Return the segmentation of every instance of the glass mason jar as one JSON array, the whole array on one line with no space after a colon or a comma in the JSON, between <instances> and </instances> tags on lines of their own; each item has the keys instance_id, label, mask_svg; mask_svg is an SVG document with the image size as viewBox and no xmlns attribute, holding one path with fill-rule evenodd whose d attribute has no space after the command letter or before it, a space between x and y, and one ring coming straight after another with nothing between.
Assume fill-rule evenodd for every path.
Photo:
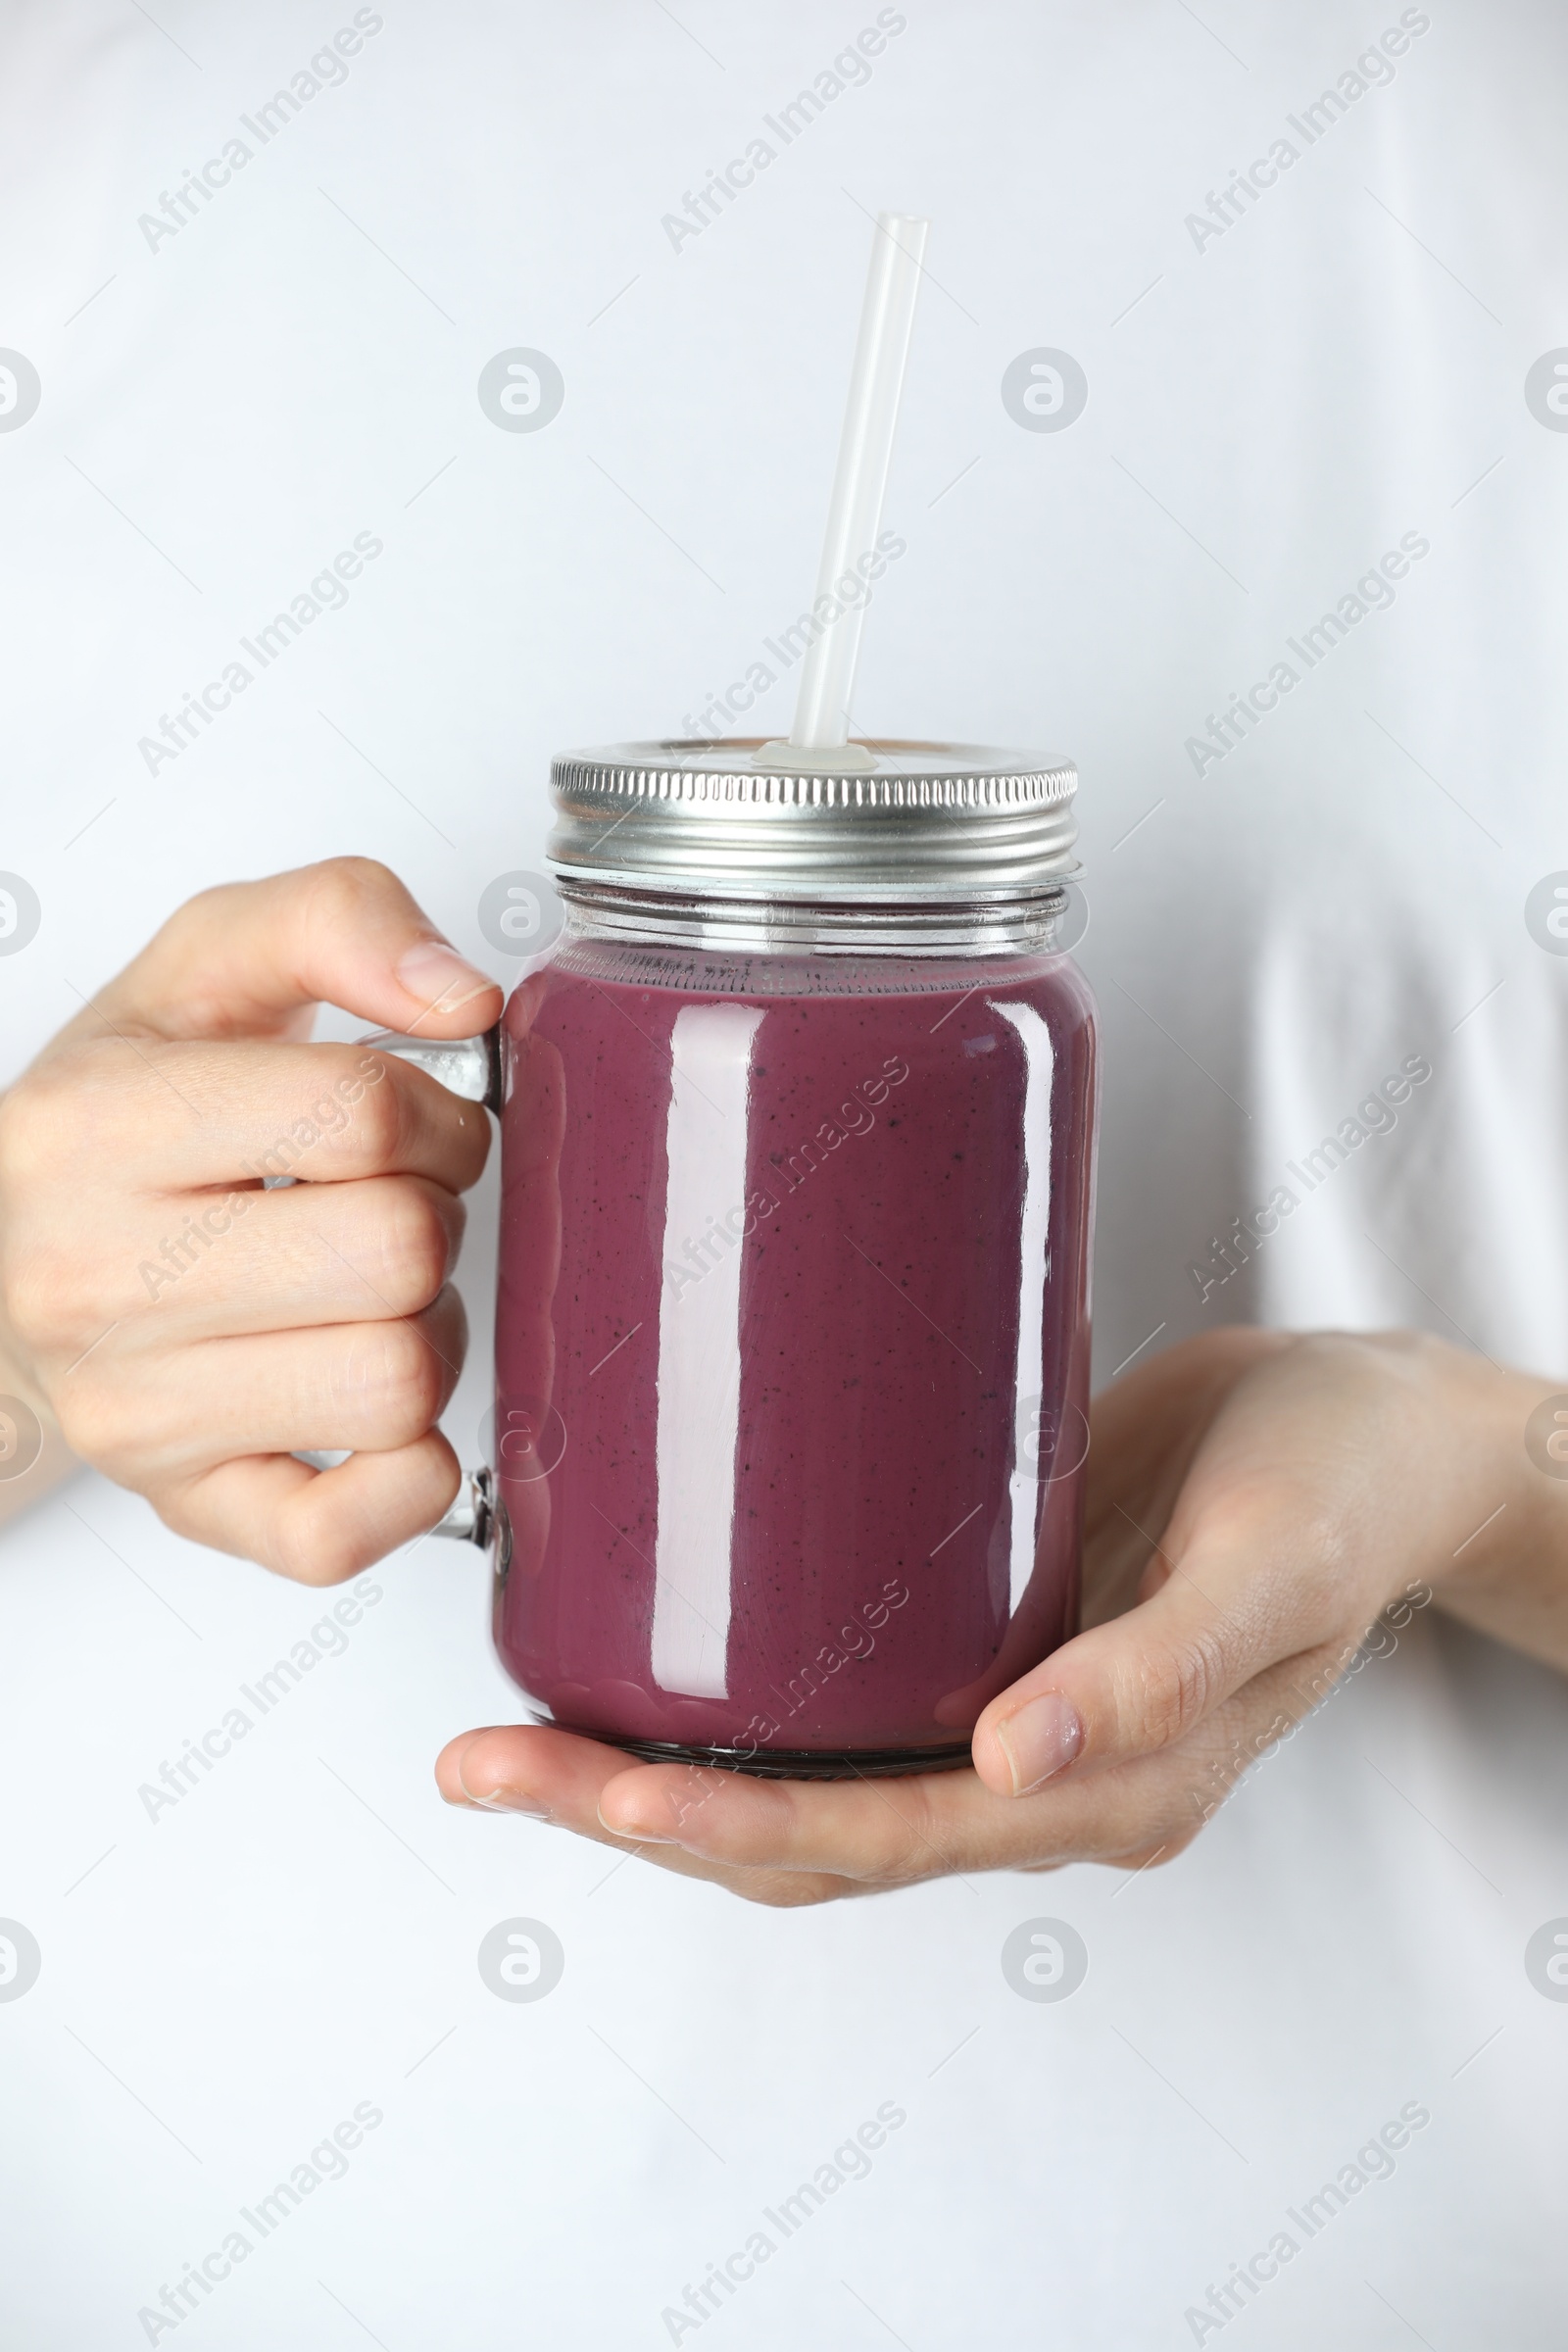
<instances>
[{"instance_id":1,"label":"glass mason jar","mask_svg":"<svg viewBox=\"0 0 1568 2352\"><path fill-rule=\"evenodd\" d=\"M854 746L836 756L727 742L626 745L558 759L550 857L566 913L561 942L514 989L502 1023L502 1216L496 1355L496 1645L540 1719L650 1756L812 1778L959 1765L981 1707L1075 1630L1087 1424L1097 1054L1092 998L1059 942L1071 903L1074 769L1025 754L924 744Z\"/></svg>"}]
</instances>

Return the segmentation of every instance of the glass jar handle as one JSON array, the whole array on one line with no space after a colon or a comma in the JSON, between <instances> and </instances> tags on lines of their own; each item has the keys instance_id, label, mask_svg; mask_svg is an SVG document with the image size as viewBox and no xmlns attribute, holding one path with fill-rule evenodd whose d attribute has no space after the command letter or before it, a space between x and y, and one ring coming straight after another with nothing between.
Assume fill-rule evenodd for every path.
<instances>
[{"instance_id":1,"label":"glass jar handle","mask_svg":"<svg viewBox=\"0 0 1568 2352\"><path fill-rule=\"evenodd\" d=\"M443 1518L428 1532L434 1536L470 1543L482 1549L489 1549L496 1530L497 1513L493 1473L487 1465L464 1473L459 1494Z\"/></svg>"},{"instance_id":2,"label":"glass jar handle","mask_svg":"<svg viewBox=\"0 0 1568 2352\"><path fill-rule=\"evenodd\" d=\"M499 1024L479 1036L452 1041L433 1040L388 1031L372 1032L357 1041L418 1067L461 1099L480 1103L499 1116L502 1106L502 1055ZM487 1465L465 1473L459 1494L446 1514L429 1532L434 1536L471 1543L487 1550L496 1532L497 1513L493 1474Z\"/></svg>"},{"instance_id":3,"label":"glass jar handle","mask_svg":"<svg viewBox=\"0 0 1568 2352\"><path fill-rule=\"evenodd\" d=\"M427 1039L389 1031L372 1032L357 1041L360 1045L379 1050L419 1068L462 1099L479 1102L499 1116L502 1106L502 1058L499 1023L479 1036L448 1041Z\"/></svg>"}]
</instances>

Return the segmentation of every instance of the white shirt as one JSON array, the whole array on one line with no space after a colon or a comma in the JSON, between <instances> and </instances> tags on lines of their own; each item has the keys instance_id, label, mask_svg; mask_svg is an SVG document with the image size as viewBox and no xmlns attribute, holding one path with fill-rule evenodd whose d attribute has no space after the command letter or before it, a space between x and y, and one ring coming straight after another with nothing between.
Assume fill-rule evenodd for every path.
<instances>
[{"instance_id":1,"label":"white shirt","mask_svg":"<svg viewBox=\"0 0 1568 2352\"><path fill-rule=\"evenodd\" d=\"M874 599L856 713L865 731L1032 744L1075 758L1106 1068L1096 1293L1100 1374L1220 1319L1428 1327L1544 1371L1568 1368L1568 960L1526 929L1525 904L1564 846L1563 413L1524 381L1560 338L1562 16L1535 3L1385 11L1148 8L652 9L109 7L12 13L3 71L7 345L38 370L37 413L0 438L9 695L3 858L39 896L38 936L0 968L12 1071L196 888L353 850L384 858L469 953L487 881L542 862L551 751L679 729L760 661L809 599L873 211L934 219L888 515L908 543ZM1245 2328L1252 2344L1552 2342L1561 2013L1525 1976L1526 1941L1560 1911L1565 1690L1555 1676L1423 1613L1263 1767L1171 1870L954 1880L892 1899L777 1916L535 1828L443 1809L428 1763L454 1730L521 1713L487 1647L483 1561L427 1545L374 1573L379 1599L334 1637L331 1602L172 1539L143 1503L88 1476L15 1528L0 1550L0 1735L13 1798L0 1908L38 1939L38 1984L0 2016L15 2341L137 2341L181 2295L210 2342L650 2341L954 2345L1039 2337L1144 2350ZM496 2000L474 1964L481 1937L511 1918L545 1922L565 1952L561 1986L538 2005ZM447 1427L473 1459L485 1395L495 1171L475 1199L463 1279L476 1337ZM1004 1938L1042 1916L1083 1936L1088 1980L1061 2003L1019 2000L1000 1970ZM564 405L539 432L498 430L475 393L487 362L522 348L560 368ZM1065 430L1022 430L1000 397L1009 364L1044 349L1077 360L1089 402ZM315 1656L224 1752L223 1716L303 1640ZM662 2317L760 2230L777 2243L752 2277ZM762 2219L824 2168L845 2176L790 2233ZM381 543L338 597L318 582L361 534ZM1359 1107L1412 1060L1431 1068L1384 1116ZM787 730L785 676L739 725ZM889 2106L867 2173L840 2150Z\"/></svg>"}]
</instances>

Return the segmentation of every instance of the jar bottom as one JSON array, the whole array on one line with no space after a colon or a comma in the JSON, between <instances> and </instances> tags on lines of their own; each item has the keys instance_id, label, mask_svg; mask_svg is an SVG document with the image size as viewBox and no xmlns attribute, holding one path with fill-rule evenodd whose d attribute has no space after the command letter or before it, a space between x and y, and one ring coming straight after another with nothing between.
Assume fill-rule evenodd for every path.
<instances>
[{"instance_id":1,"label":"jar bottom","mask_svg":"<svg viewBox=\"0 0 1568 2352\"><path fill-rule=\"evenodd\" d=\"M866 1777L906 1777L919 1773L961 1769L971 1762L969 1741L936 1746L851 1750L741 1749L616 1737L601 1731L581 1731L558 1718L535 1716L535 1721L603 1745L613 1745L650 1763L677 1763L734 1771L769 1779L849 1780Z\"/></svg>"}]
</instances>

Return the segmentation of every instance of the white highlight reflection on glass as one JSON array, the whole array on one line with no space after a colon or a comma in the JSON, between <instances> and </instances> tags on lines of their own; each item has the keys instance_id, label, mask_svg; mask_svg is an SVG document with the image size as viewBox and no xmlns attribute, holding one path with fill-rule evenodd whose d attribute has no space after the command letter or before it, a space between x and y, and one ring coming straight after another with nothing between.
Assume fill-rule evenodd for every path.
<instances>
[{"instance_id":1,"label":"white highlight reflection on glass","mask_svg":"<svg viewBox=\"0 0 1568 2352\"><path fill-rule=\"evenodd\" d=\"M1043 1394L1043 1326L1051 1207L1052 1127L1051 1106L1054 1052L1049 1027L1037 1010L1026 1004L1004 1005L993 1002L988 1007L1017 1032L1025 1052L1026 1077L1023 1110L1024 1195L1022 1207L1017 1348L1014 1372L1015 1408ZM1009 1605L1015 1613L1035 1568L1036 1515L1042 1494L1041 1467L1015 1464L1009 1483ZM1015 1449L1027 1442L1021 1426L1015 1431Z\"/></svg>"},{"instance_id":2,"label":"white highlight reflection on glass","mask_svg":"<svg viewBox=\"0 0 1568 2352\"><path fill-rule=\"evenodd\" d=\"M695 1696L725 1697L740 1383L739 1306L743 1244L738 1234L746 1197L747 1108L752 1048L763 1009L730 1004L683 1007L672 1033L672 1083L666 1133L668 1178L662 1254L666 1267L691 1266L693 1279L675 1286L666 1276L661 1295L658 1370L656 1587L651 1654L653 1681L664 1690Z\"/></svg>"}]
</instances>

